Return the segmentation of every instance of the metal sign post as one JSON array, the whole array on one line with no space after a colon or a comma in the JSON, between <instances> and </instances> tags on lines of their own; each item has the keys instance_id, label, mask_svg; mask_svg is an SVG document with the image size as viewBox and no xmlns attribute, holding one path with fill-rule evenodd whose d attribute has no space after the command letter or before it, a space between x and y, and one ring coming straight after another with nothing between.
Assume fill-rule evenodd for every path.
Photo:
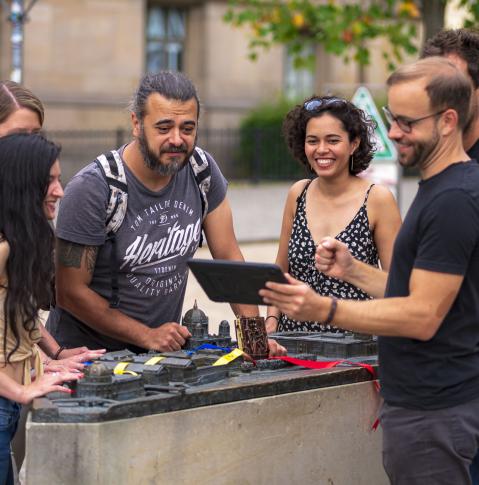
<instances>
[{"instance_id":1,"label":"metal sign post","mask_svg":"<svg viewBox=\"0 0 479 485\"><path fill-rule=\"evenodd\" d=\"M11 41L11 61L12 65L10 79L18 83L22 83L23 77L23 18L24 20L23 11L23 0L12 0L11 9L9 19L12 24Z\"/></svg>"},{"instance_id":2,"label":"metal sign post","mask_svg":"<svg viewBox=\"0 0 479 485\"><path fill-rule=\"evenodd\" d=\"M20 83L23 83L23 56L24 34L24 24L28 19L27 15L37 0L31 0L30 4L24 9L24 0L11 0L11 5L9 6L6 0L1 0L1 4L9 14L7 18L12 23L12 29L10 38L11 42L11 65L10 80Z\"/></svg>"}]
</instances>

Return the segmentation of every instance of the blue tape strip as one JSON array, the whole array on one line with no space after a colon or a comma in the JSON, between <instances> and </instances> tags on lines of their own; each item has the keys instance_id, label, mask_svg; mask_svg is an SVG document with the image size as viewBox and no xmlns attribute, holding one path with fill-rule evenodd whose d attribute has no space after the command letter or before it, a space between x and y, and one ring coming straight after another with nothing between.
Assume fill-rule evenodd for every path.
<instances>
[{"instance_id":1,"label":"blue tape strip","mask_svg":"<svg viewBox=\"0 0 479 485\"><path fill-rule=\"evenodd\" d=\"M231 352L231 348L227 347L220 347L212 344L208 344L206 343L186 352L188 354L186 355L191 355L197 352L197 351L205 349L220 350L227 353Z\"/></svg>"}]
</instances>

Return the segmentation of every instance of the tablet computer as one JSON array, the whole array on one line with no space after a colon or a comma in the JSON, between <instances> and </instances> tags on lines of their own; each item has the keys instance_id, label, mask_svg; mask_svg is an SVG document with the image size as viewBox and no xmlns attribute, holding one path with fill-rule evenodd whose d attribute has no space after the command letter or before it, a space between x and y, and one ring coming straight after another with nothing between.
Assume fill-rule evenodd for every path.
<instances>
[{"instance_id":1,"label":"tablet computer","mask_svg":"<svg viewBox=\"0 0 479 485\"><path fill-rule=\"evenodd\" d=\"M186 262L205 292L212 301L244 304L265 305L258 293L260 289L264 288L267 281L288 283L280 267L274 264L223 260L191 259Z\"/></svg>"}]
</instances>

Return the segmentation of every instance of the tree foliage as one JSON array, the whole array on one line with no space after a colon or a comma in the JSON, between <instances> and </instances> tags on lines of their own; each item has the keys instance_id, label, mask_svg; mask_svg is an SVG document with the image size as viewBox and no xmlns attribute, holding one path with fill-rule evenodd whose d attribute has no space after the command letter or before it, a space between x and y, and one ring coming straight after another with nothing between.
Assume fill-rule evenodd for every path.
<instances>
[{"instance_id":1,"label":"tree foliage","mask_svg":"<svg viewBox=\"0 0 479 485\"><path fill-rule=\"evenodd\" d=\"M462 7L467 11L467 15L464 26L468 28L477 28L479 21L479 2L476 0L459 0L458 4Z\"/></svg>"},{"instance_id":2,"label":"tree foliage","mask_svg":"<svg viewBox=\"0 0 479 485\"><path fill-rule=\"evenodd\" d=\"M325 0L230 0L230 6L223 20L235 26L249 26L251 30L251 39L249 45L249 57L255 61L262 48L268 48L274 44L284 44L293 56L296 67L312 66L313 56L303 56L304 46L308 44L322 45L327 53L333 54L341 57L347 62L352 59L362 65L370 63L368 41L378 38L387 39L382 52L383 57L387 60L389 68L393 69L396 62L402 62L405 54L415 54L418 49L418 29L422 14L432 2L425 0L371 0L367 2ZM469 15L465 26L475 26L479 17L479 2L472 0L459 0L460 5L466 8ZM446 0L436 0L445 6Z\"/></svg>"}]
</instances>

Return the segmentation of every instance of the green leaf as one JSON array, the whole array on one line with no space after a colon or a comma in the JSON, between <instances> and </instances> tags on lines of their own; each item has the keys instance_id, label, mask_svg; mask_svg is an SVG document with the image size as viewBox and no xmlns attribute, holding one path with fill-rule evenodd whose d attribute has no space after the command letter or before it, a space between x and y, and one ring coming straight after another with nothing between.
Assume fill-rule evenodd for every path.
<instances>
[{"instance_id":1,"label":"green leaf","mask_svg":"<svg viewBox=\"0 0 479 485\"><path fill-rule=\"evenodd\" d=\"M250 48L255 52L251 57L256 59L259 53L257 49L265 49L275 44L286 45L295 58L298 67L309 65L310 61L302 56L300 52L303 46L308 43L322 46L326 52L341 57L346 63L352 58L360 64L367 64L371 55L367 46L370 41L379 38L391 45L392 53L386 57L399 61L406 55L416 54L418 48L417 29L418 21L410 19L408 15L398 15L398 0L371 0L364 2L351 0L320 2L314 0L229 0L230 6L223 18L228 24L249 26L252 30ZM458 0L470 11L470 17L479 22L479 2L471 0Z\"/></svg>"}]
</instances>

